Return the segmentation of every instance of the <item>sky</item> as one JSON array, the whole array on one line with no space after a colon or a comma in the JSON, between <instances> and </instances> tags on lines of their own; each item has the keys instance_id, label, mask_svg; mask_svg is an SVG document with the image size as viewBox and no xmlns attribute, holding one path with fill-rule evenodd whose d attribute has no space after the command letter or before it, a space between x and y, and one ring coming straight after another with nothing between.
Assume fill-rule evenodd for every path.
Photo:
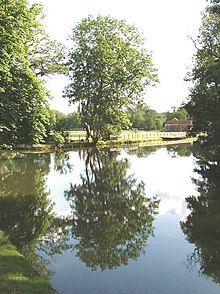
<instances>
[{"instance_id":1,"label":"sky","mask_svg":"<svg viewBox=\"0 0 220 294\"><path fill-rule=\"evenodd\" d=\"M196 38L202 18L201 14L205 9L207 2L206 0L137 0L133 1L127 0L79 0L29 0L29 4L38 3L42 3L44 7L44 12L45 16L44 23L45 28L52 38L57 40L71 47L67 40L76 24L89 15L96 17L98 15L107 16L107 15L120 20L125 19L127 23L136 27L146 40L146 49L152 53L153 62L157 70L160 83L155 87L147 87L144 101L153 109L159 112L164 112L169 110L173 107L179 107L183 101L186 101L189 91L190 84L184 81L184 78L192 66L192 59L195 49L191 38ZM62 93L65 87L68 83L68 78L61 76L52 76L47 83L48 88L54 97L50 104L52 108L67 113L76 110L75 106L69 107L67 99L62 98Z\"/></svg>"}]
</instances>

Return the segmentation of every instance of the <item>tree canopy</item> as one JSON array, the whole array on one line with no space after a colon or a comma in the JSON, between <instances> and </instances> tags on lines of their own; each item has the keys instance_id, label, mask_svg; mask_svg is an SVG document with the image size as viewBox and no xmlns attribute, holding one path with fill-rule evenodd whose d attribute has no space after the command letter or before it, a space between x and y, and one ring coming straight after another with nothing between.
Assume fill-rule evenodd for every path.
<instances>
[{"instance_id":1,"label":"tree canopy","mask_svg":"<svg viewBox=\"0 0 220 294\"><path fill-rule=\"evenodd\" d=\"M73 42L73 47L69 54L69 57L67 65L68 69L67 71L70 81L69 85L65 88L65 95L71 103L79 103L83 121L89 123L93 130L93 137L95 141L104 136L110 132L118 131L129 123L128 115L125 111L126 107L136 102L140 101L145 90L145 86L157 82L157 75L152 63L152 57L146 50L144 46L144 40L135 27L127 24L124 20L121 21L108 17L99 16L95 19L90 16L81 21L73 30L71 38Z\"/></svg>"},{"instance_id":2,"label":"tree canopy","mask_svg":"<svg viewBox=\"0 0 220 294\"><path fill-rule=\"evenodd\" d=\"M0 145L30 144L42 141L46 132L46 127L49 122L48 105L47 97L48 93L41 80L37 76L44 76L61 70L64 53L61 45L55 44L56 42L50 41L40 22L42 15L42 7L36 4L29 7L26 0L19 0L15 1L11 0L4 1L0 0L0 58L1 62L0 67Z\"/></svg>"},{"instance_id":3,"label":"tree canopy","mask_svg":"<svg viewBox=\"0 0 220 294\"><path fill-rule=\"evenodd\" d=\"M187 79L192 82L192 86L188 103L186 103L185 107L193 119L194 131L198 132L202 131L207 133L207 139L220 143L219 139L220 125L220 118L219 114L220 108L220 36L219 32L220 30L220 5L219 1L210 1L203 16L202 24L200 28L197 40L194 41L196 47L196 51L193 68Z\"/></svg>"}]
</instances>

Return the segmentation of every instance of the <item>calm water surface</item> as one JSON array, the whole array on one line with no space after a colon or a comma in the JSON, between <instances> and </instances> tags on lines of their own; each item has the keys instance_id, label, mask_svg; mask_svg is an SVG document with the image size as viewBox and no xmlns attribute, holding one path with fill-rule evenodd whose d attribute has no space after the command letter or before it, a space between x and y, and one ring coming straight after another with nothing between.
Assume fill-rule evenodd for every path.
<instances>
[{"instance_id":1,"label":"calm water surface","mask_svg":"<svg viewBox=\"0 0 220 294\"><path fill-rule=\"evenodd\" d=\"M41 274L49 279L53 287L63 294L140 293L220 293L220 247L219 228L219 201L205 201L219 191L218 184L203 179L204 175L193 170L199 167L196 150L192 153L191 146L152 147L144 147L132 150L104 150L98 151L93 149L50 154L28 154L16 153L2 154L0 164L0 228L8 234L11 240Z\"/></svg>"}]
</instances>

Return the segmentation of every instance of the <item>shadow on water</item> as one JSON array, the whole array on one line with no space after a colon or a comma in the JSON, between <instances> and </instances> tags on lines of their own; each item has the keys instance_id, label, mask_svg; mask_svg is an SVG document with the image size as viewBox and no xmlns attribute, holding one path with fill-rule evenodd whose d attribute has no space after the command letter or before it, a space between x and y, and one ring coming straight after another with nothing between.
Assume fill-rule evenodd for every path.
<instances>
[{"instance_id":1,"label":"shadow on water","mask_svg":"<svg viewBox=\"0 0 220 294\"><path fill-rule=\"evenodd\" d=\"M195 245L195 249L193 253L187 257L187 265L189 269L199 268L199 274L206 277L211 277L215 283L220 283L220 150L207 145L203 145L203 143L197 143L194 149L194 155L197 159L197 166L196 170L198 177L193 180L197 188L198 196L193 195L187 198L186 199L187 205L190 211L190 213L185 221L181 222L181 227L189 242Z\"/></svg>"},{"instance_id":2,"label":"shadow on water","mask_svg":"<svg viewBox=\"0 0 220 294\"><path fill-rule=\"evenodd\" d=\"M0 229L8 236L10 240L26 258L38 272L42 276L50 277L53 273L47 268L48 261L35 253L37 245L43 251L50 255L57 253L59 249L64 247L64 242L61 237L57 238L59 242L54 243L53 238L58 230L60 232L60 227L64 227L66 220L57 218L53 212L53 203L48 199L49 193L46 187L46 177L49 172L50 166L50 154L18 154L15 156L1 161L0 168Z\"/></svg>"},{"instance_id":3,"label":"shadow on water","mask_svg":"<svg viewBox=\"0 0 220 294\"><path fill-rule=\"evenodd\" d=\"M159 203L157 199L148 199L145 194L145 186L143 182L138 183L134 175L128 175L129 162L125 159L118 159L119 152L101 151L91 149L79 152L80 159L85 159L85 168L81 175L81 183L72 182L69 188L65 191L64 195L72 210L71 217L66 218L55 214L49 197L50 193L47 188L47 177L53 164L53 168L60 176L72 172L73 168L69 153L43 154L19 154L0 161L0 229L4 231L14 245L22 252L39 274L48 278L53 275L49 265L49 258L62 253L71 248L74 255L78 256L85 265L93 270L99 268L104 269L113 269L121 265L126 265L130 259L137 259L143 252L149 236L153 235L153 222ZM71 242L73 237L75 241Z\"/></svg>"}]
</instances>

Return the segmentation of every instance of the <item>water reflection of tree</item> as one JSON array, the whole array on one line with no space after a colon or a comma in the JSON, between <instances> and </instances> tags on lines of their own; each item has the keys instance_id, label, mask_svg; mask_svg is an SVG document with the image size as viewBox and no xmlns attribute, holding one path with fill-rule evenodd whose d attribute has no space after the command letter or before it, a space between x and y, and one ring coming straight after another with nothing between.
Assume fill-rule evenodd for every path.
<instances>
[{"instance_id":1,"label":"water reflection of tree","mask_svg":"<svg viewBox=\"0 0 220 294\"><path fill-rule=\"evenodd\" d=\"M154 199L147 199L145 195L145 188L144 183L138 183L133 175L127 175L129 164L128 160L124 159L117 159L117 152L99 151L94 150L89 150L86 162L86 173L81 175L81 184L71 185L70 189L65 192L65 196L70 203L73 210L73 236L78 239L78 243L75 247L77 252L77 256L89 267L95 270L99 267L103 270L115 268L123 264L127 264L130 259L137 259L144 250L148 237L153 234L153 230L152 223L159 203Z\"/></svg>"},{"instance_id":2,"label":"water reflection of tree","mask_svg":"<svg viewBox=\"0 0 220 294\"><path fill-rule=\"evenodd\" d=\"M143 147L138 147L134 149L130 149L128 152L128 154L132 155L136 155L139 158L141 158L149 156L151 154L156 152L160 147L156 146L145 146Z\"/></svg>"},{"instance_id":3,"label":"water reflection of tree","mask_svg":"<svg viewBox=\"0 0 220 294\"><path fill-rule=\"evenodd\" d=\"M198 159L199 157L197 172L199 176L198 178L193 180L197 186L198 196L191 196L186 199L189 210L190 208L190 213L186 220L181 223L182 231L186 234L188 242L195 244L196 248L192 255L188 257L188 266L198 265L200 274L211 277L215 282L220 283L220 151L204 146L198 153L198 148L196 148L196 154Z\"/></svg>"},{"instance_id":4,"label":"water reflection of tree","mask_svg":"<svg viewBox=\"0 0 220 294\"><path fill-rule=\"evenodd\" d=\"M53 154L54 158L54 170L58 172L60 174L66 174L72 172L73 168L72 164L70 162L70 154L68 152L64 152L60 150L58 150Z\"/></svg>"},{"instance_id":5,"label":"water reflection of tree","mask_svg":"<svg viewBox=\"0 0 220 294\"><path fill-rule=\"evenodd\" d=\"M48 197L49 193L46 188L46 175L48 174L50 166L50 154L17 154L15 158L10 158L0 161L0 229L4 231L9 237L10 241L21 251L37 270L40 274L48 276L52 274L47 267L48 261L36 254L36 244L39 243L42 250L46 250L48 254L52 255L62 248L66 245L67 234L65 234L66 220L62 220L57 219L52 211L53 205ZM60 227L62 233L57 238L57 242L52 241L55 235L55 232L60 231ZM52 231L54 233L52 238Z\"/></svg>"},{"instance_id":6,"label":"water reflection of tree","mask_svg":"<svg viewBox=\"0 0 220 294\"><path fill-rule=\"evenodd\" d=\"M181 144L167 145L168 154L169 152L172 156L173 157L189 157L192 153L192 148L191 144L187 143L185 144Z\"/></svg>"}]
</instances>

